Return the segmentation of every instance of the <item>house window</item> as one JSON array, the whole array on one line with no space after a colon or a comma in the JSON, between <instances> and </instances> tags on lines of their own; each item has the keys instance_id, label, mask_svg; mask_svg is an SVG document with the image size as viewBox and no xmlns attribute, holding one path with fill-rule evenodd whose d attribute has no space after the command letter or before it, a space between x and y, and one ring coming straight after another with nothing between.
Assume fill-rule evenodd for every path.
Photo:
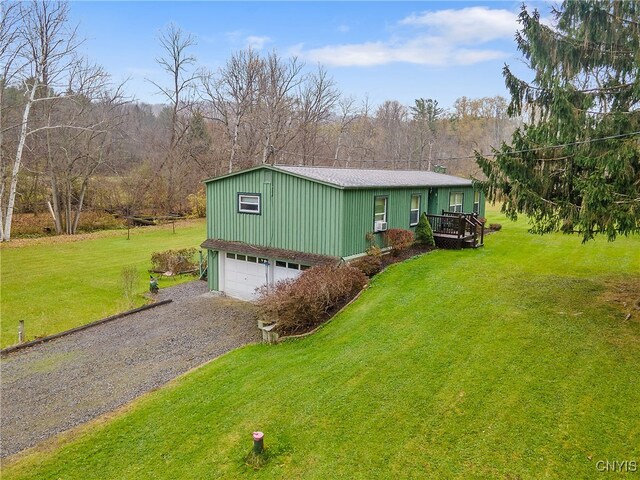
<instances>
[{"instance_id":1,"label":"house window","mask_svg":"<svg viewBox=\"0 0 640 480\"><path fill-rule=\"evenodd\" d=\"M387 214L387 206L388 198L385 196L376 196L374 204L374 231L379 231L386 230Z\"/></svg>"},{"instance_id":2,"label":"house window","mask_svg":"<svg viewBox=\"0 0 640 480\"><path fill-rule=\"evenodd\" d=\"M410 215L410 226L414 226L418 224L420 212L421 195L417 194L411 196Z\"/></svg>"},{"instance_id":3,"label":"house window","mask_svg":"<svg viewBox=\"0 0 640 480\"><path fill-rule=\"evenodd\" d=\"M450 212L463 213L463 192L450 192L449 210Z\"/></svg>"},{"instance_id":4,"label":"house window","mask_svg":"<svg viewBox=\"0 0 640 480\"><path fill-rule=\"evenodd\" d=\"M242 213L259 214L261 213L261 199L260 194L248 194L238 193L238 212Z\"/></svg>"},{"instance_id":5,"label":"house window","mask_svg":"<svg viewBox=\"0 0 640 480\"><path fill-rule=\"evenodd\" d=\"M473 212L477 214L479 214L480 208L480 191L477 191L477 189L474 193L474 199Z\"/></svg>"}]
</instances>

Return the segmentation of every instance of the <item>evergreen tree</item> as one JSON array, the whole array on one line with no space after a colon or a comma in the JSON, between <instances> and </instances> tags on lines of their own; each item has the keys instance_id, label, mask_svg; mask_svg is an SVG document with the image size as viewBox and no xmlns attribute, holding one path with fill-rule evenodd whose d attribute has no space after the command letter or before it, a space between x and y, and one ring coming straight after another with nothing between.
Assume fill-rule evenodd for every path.
<instances>
[{"instance_id":1,"label":"evergreen tree","mask_svg":"<svg viewBox=\"0 0 640 480\"><path fill-rule=\"evenodd\" d=\"M435 246L435 243L431 226L425 213L423 212L420 217L415 232L415 239L416 243L423 245L431 246Z\"/></svg>"},{"instance_id":2,"label":"evergreen tree","mask_svg":"<svg viewBox=\"0 0 640 480\"><path fill-rule=\"evenodd\" d=\"M527 122L513 134L511 145L504 144L489 157L477 154L477 161L488 179L482 183L490 200L503 202L502 210L513 219L521 212L529 216L534 233L558 231L582 233L584 242L601 233L611 241L619 234L640 233L640 9L638 1L566 1L559 10L553 10L555 21L553 27L543 23L537 10L530 13L523 5L519 18L522 28L516 36L517 45L535 75L531 83L518 79L506 65L503 72L511 97L508 113L512 116L523 115Z\"/></svg>"}]
</instances>

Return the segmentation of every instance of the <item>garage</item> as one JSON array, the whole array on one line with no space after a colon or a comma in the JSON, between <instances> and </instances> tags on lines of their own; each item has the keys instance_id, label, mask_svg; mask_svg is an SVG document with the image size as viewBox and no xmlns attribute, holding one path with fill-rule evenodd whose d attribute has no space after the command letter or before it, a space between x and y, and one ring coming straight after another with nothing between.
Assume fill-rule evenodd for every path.
<instances>
[{"instance_id":1,"label":"garage","mask_svg":"<svg viewBox=\"0 0 640 480\"><path fill-rule=\"evenodd\" d=\"M298 277L308 266L284 260L272 259L230 252L220 252L220 258L224 260L219 265L220 290L228 296L244 300L254 300L258 297L256 290L266 284L272 285L278 281Z\"/></svg>"}]
</instances>

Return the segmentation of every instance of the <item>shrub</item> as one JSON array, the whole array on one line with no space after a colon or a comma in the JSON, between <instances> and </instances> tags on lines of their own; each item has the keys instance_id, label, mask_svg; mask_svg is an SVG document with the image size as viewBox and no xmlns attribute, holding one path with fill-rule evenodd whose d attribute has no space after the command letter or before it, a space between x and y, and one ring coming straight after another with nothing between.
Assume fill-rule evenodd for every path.
<instances>
[{"instance_id":1,"label":"shrub","mask_svg":"<svg viewBox=\"0 0 640 480\"><path fill-rule=\"evenodd\" d=\"M175 250L171 250L160 252L154 252L151 257L151 261L153 266L153 270L157 272L171 272L171 274L176 274L192 270L197 267L197 263L193 259L197 250L194 248L184 248L186 249Z\"/></svg>"},{"instance_id":2,"label":"shrub","mask_svg":"<svg viewBox=\"0 0 640 480\"><path fill-rule=\"evenodd\" d=\"M365 274L357 268L349 265L336 265L316 266L305 271L296 279L282 280L269 290L264 287L260 290L259 301L261 314L266 321L275 321L277 332L287 334L306 331L321 323L331 312L353 298L364 286L368 282Z\"/></svg>"},{"instance_id":3,"label":"shrub","mask_svg":"<svg viewBox=\"0 0 640 480\"><path fill-rule=\"evenodd\" d=\"M121 271L121 284L124 298L128 308L132 307L134 303L135 294L136 286L138 282L138 269L134 266L124 266Z\"/></svg>"},{"instance_id":4,"label":"shrub","mask_svg":"<svg viewBox=\"0 0 640 480\"><path fill-rule=\"evenodd\" d=\"M432 229L427 217L426 213L423 212L421 215L415 231L415 242L421 245L431 246L435 246L435 243Z\"/></svg>"},{"instance_id":5,"label":"shrub","mask_svg":"<svg viewBox=\"0 0 640 480\"><path fill-rule=\"evenodd\" d=\"M371 277L377 274L382 270L383 266L382 258L378 255L367 255L350 262L350 265L362 271L367 277Z\"/></svg>"},{"instance_id":6,"label":"shrub","mask_svg":"<svg viewBox=\"0 0 640 480\"><path fill-rule=\"evenodd\" d=\"M86 210L81 213L78 226L78 232L90 232L102 230L119 229L123 228L125 225L125 220L117 218L113 215L106 212L95 210Z\"/></svg>"},{"instance_id":7,"label":"shrub","mask_svg":"<svg viewBox=\"0 0 640 480\"><path fill-rule=\"evenodd\" d=\"M400 252L409 248L413 244L414 240L414 234L410 230L398 229L391 229L386 232L386 244L392 248L391 254L396 257Z\"/></svg>"},{"instance_id":8,"label":"shrub","mask_svg":"<svg viewBox=\"0 0 640 480\"><path fill-rule=\"evenodd\" d=\"M365 239L370 246L375 246L375 236L373 232L367 232L365 236Z\"/></svg>"},{"instance_id":9,"label":"shrub","mask_svg":"<svg viewBox=\"0 0 640 480\"><path fill-rule=\"evenodd\" d=\"M382 253L382 251L378 246L374 245L372 245L366 250L366 254L369 256L376 257L381 257Z\"/></svg>"},{"instance_id":10,"label":"shrub","mask_svg":"<svg viewBox=\"0 0 640 480\"><path fill-rule=\"evenodd\" d=\"M189 216L193 218L204 218L206 215L206 194L203 187L200 187L197 192L192 194L188 195L187 199L189 204L190 215Z\"/></svg>"},{"instance_id":11,"label":"shrub","mask_svg":"<svg viewBox=\"0 0 640 480\"><path fill-rule=\"evenodd\" d=\"M498 231L501 230L502 226L501 224L497 223L492 223L490 224L489 225L489 229L494 231Z\"/></svg>"}]
</instances>

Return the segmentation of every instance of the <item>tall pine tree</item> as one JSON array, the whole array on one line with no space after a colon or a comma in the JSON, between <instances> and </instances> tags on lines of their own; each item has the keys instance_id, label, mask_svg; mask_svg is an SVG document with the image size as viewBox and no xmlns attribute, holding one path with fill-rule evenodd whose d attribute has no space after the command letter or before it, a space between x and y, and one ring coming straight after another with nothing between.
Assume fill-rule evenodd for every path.
<instances>
[{"instance_id":1,"label":"tall pine tree","mask_svg":"<svg viewBox=\"0 0 640 480\"><path fill-rule=\"evenodd\" d=\"M640 26L640 1L566 1L559 10L553 10L553 27L543 22L537 10L531 13L523 5L519 18L522 27L516 36L517 45L535 75L531 83L518 79L506 65L503 72L511 97L509 112L511 116L522 115L525 119L525 125L515 131L510 145L504 144L490 156L477 155L477 161L487 178L483 184L490 200L501 201L503 211L512 219L522 212L530 218L534 234L558 231L582 233L584 242L601 233L611 240L620 234L640 233Z\"/></svg>"}]
</instances>

